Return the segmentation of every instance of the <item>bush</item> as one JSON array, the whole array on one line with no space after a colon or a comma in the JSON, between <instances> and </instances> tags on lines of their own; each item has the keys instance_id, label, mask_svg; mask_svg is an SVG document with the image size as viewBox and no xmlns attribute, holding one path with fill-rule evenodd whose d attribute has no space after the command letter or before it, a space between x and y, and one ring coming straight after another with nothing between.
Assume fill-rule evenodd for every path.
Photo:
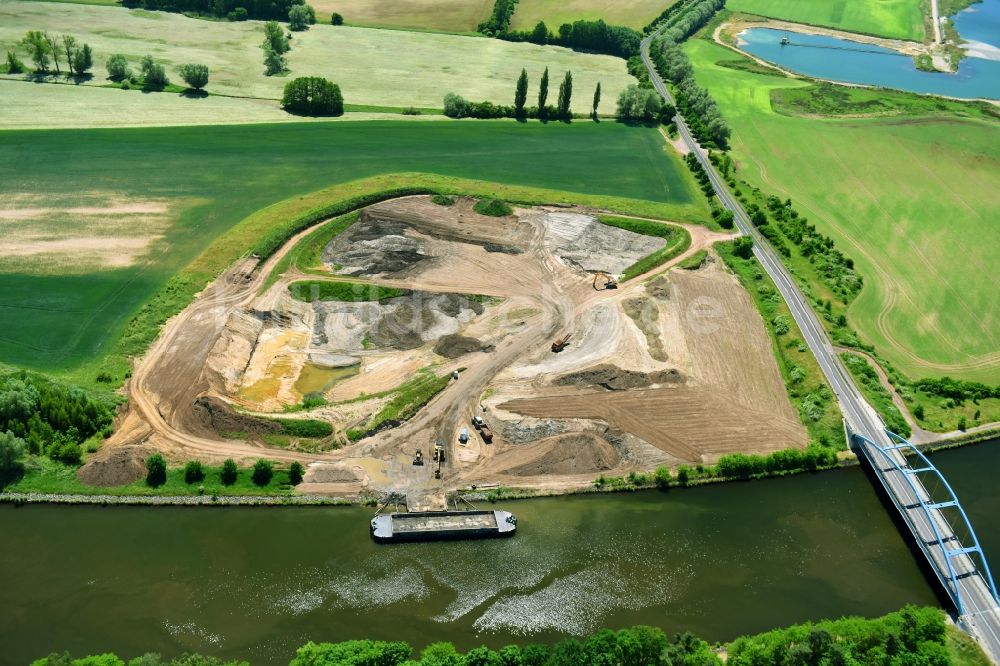
<instances>
[{"instance_id":1,"label":"bush","mask_svg":"<svg viewBox=\"0 0 1000 666\"><path fill-rule=\"evenodd\" d=\"M179 72L182 79L190 88L197 90L203 89L209 80L209 70L207 66L202 64L185 64L180 67Z\"/></svg>"},{"instance_id":2,"label":"bush","mask_svg":"<svg viewBox=\"0 0 1000 666\"><path fill-rule=\"evenodd\" d=\"M282 426L284 434L295 437L312 438L319 438L326 437L332 434L333 429L330 423L316 419L274 419Z\"/></svg>"},{"instance_id":3,"label":"bush","mask_svg":"<svg viewBox=\"0 0 1000 666\"><path fill-rule=\"evenodd\" d=\"M287 111L298 114L314 116L337 116L342 115L344 110L343 99L339 86L321 77L300 77L291 81L285 86L282 99L282 106Z\"/></svg>"},{"instance_id":4,"label":"bush","mask_svg":"<svg viewBox=\"0 0 1000 666\"><path fill-rule=\"evenodd\" d=\"M7 51L7 73L12 74L21 73L25 71L25 67L23 63L13 51Z\"/></svg>"},{"instance_id":5,"label":"bush","mask_svg":"<svg viewBox=\"0 0 1000 666\"><path fill-rule=\"evenodd\" d=\"M169 82L164 66L155 62L150 55L146 55L141 62L141 72L145 88L164 88Z\"/></svg>"},{"instance_id":6,"label":"bush","mask_svg":"<svg viewBox=\"0 0 1000 666\"><path fill-rule=\"evenodd\" d=\"M733 252L735 256L745 259L748 259L753 256L753 240L747 236L742 236L734 240Z\"/></svg>"},{"instance_id":7,"label":"bush","mask_svg":"<svg viewBox=\"0 0 1000 666\"><path fill-rule=\"evenodd\" d=\"M204 480L205 476L204 470L201 462L197 461L189 461L185 467L184 474L185 482L188 484L196 483Z\"/></svg>"},{"instance_id":8,"label":"bush","mask_svg":"<svg viewBox=\"0 0 1000 666\"><path fill-rule=\"evenodd\" d=\"M230 21L239 22L246 21L249 17L247 9L243 7L236 7L226 16Z\"/></svg>"},{"instance_id":9,"label":"bush","mask_svg":"<svg viewBox=\"0 0 1000 666\"><path fill-rule=\"evenodd\" d=\"M450 206L454 205L455 201L453 197L446 195L440 194L436 194L431 197L431 201L437 205L446 206Z\"/></svg>"},{"instance_id":10,"label":"bush","mask_svg":"<svg viewBox=\"0 0 1000 666\"><path fill-rule=\"evenodd\" d=\"M221 470L220 479L224 486L231 486L236 482L238 474L238 469L234 460L230 458L225 460Z\"/></svg>"},{"instance_id":11,"label":"bush","mask_svg":"<svg viewBox=\"0 0 1000 666\"><path fill-rule=\"evenodd\" d=\"M657 488L664 491L670 487L671 479L671 474L669 468L665 466L656 467L655 474L655 480Z\"/></svg>"},{"instance_id":12,"label":"bush","mask_svg":"<svg viewBox=\"0 0 1000 666\"><path fill-rule=\"evenodd\" d=\"M338 26L343 25L344 21L343 16L336 12L331 13L331 25Z\"/></svg>"},{"instance_id":13,"label":"bush","mask_svg":"<svg viewBox=\"0 0 1000 666\"><path fill-rule=\"evenodd\" d=\"M254 484L260 487L268 486L273 477L273 466L271 462L263 459L258 459L254 465L252 473L252 480Z\"/></svg>"},{"instance_id":14,"label":"bush","mask_svg":"<svg viewBox=\"0 0 1000 666\"><path fill-rule=\"evenodd\" d=\"M166 481L166 477L167 467L165 459L159 453L151 455L147 460L146 465L147 472L146 479L146 484L154 488L162 486Z\"/></svg>"},{"instance_id":15,"label":"bush","mask_svg":"<svg viewBox=\"0 0 1000 666\"><path fill-rule=\"evenodd\" d=\"M0 491L7 485L20 479L24 471L24 467L20 460L27 447L25 442L8 431L0 433Z\"/></svg>"},{"instance_id":16,"label":"bush","mask_svg":"<svg viewBox=\"0 0 1000 666\"><path fill-rule=\"evenodd\" d=\"M474 205L474 211L482 215L496 217L505 217L513 214L513 210L509 204L502 200L498 199L490 199L486 200L481 200Z\"/></svg>"},{"instance_id":17,"label":"bush","mask_svg":"<svg viewBox=\"0 0 1000 666\"><path fill-rule=\"evenodd\" d=\"M469 103L462 97L454 93L447 93L444 98L443 102L445 115L452 118L462 118L468 116Z\"/></svg>"},{"instance_id":18,"label":"bush","mask_svg":"<svg viewBox=\"0 0 1000 666\"><path fill-rule=\"evenodd\" d=\"M402 115L415 116L422 115L420 110L412 106L408 106L401 111Z\"/></svg>"},{"instance_id":19,"label":"bush","mask_svg":"<svg viewBox=\"0 0 1000 666\"><path fill-rule=\"evenodd\" d=\"M302 464L296 461L291 464L289 471L289 480L292 486L300 484L303 478L304 470Z\"/></svg>"},{"instance_id":20,"label":"bush","mask_svg":"<svg viewBox=\"0 0 1000 666\"><path fill-rule=\"evenodd\" d=\"M48 454L50 458L58 462L68 465L79 465L82 459L82 449L78 444L72 441L57 441L48 448Z\"/></svg>"},{"instance_id":21,"label":"bush","mask_svg":"<svg viewBox=\"0 0 1000 666\"><path fill-rule=\"evenodd\" d=\"M131 78L133 74L128 64L126 57L122 54L113 54L108 59L106 63L106 68L110 79L117 81L123 81Z\"/></svg>"}]
</instances>

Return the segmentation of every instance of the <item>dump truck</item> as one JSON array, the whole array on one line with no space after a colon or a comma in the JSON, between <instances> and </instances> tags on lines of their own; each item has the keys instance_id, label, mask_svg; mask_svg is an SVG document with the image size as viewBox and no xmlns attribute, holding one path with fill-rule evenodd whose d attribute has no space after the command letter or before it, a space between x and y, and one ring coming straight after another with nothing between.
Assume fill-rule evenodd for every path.
<instances>
[{"instance_id":1,"label":"dump truck","mask_svg":"<svg viewBox=\"0 0 1000 666\"><path fill-rule=\"evenodd\" d=\"M567 334L558 338L552 342L551 347L552 352L561 352L567 345L570 338L570 334Z\"/></svg>"},{"instance_id":2,"label":"dump truck","mask_svg":"<svg viewBox=\"0 0 1000 666\"><path fill-rule=\"evenodd\" d=\"M485 443L491 443L493 439L493 434L489 426L484 423L479 430L480 434L482 438Z\"/></svg>"},{"instance_id":3,"label":"dump truck","mask_svg":"<svg viewBox=\"0 0 1000 666\"><path fill-rule=\"evenodd\" d=\"M478 416L479 415L474 415L471 420L472 424L477 430L481 428L485 423L482 417Z\"/></svg>"}]
</instances>

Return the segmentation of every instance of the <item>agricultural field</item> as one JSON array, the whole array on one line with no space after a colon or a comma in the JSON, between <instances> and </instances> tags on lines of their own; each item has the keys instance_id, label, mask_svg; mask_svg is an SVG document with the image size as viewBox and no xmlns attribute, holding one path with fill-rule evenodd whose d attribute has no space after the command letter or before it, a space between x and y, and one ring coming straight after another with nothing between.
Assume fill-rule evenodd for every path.
<instances>
[{"instance_id":1,"label":"agricultural field","mask_svg":"<svg viewBox=\"0 0 1000 666\"><path fill-rule=\"evenodd\" d=\"M95 366L123 334L123 326L136 309L218 236L251 213L291 196L377 174L421 172L572 192L656 202L677 219L705 219L705 203L696 193L686 168L671 156L658 132L610 123L530 124L485 121L445 123L371 122L93 130L8 131L0 133L0 216L5 232L0 244L0 289L6 320L19 322L0 335L0 362L59 373L77 371L76 381L94 382ZM231 262L261 238L259 232L233 249ZM406 178L380 185L385 190Z\"/></svg>"},{"instance_id":2,"label":"agricultural field","mask_svg":"<svg viewBox=\"0 0 1000 666\"><path fill-rule=\"evenodd\" d=\"M922 3L914 0L810 0L806 2L798 0L731 0L725 5L728 10L772 18L889 38L923 41L925 35Z\"/></svg>"},{"instance_id":3,"label":"agricultural field","mask_svg":"<svg viewBox=\"0 0 1000 666\"><path fill-rule=\"evenodd\" d=\"M340 85L347 104L441 108L444 94L451 91L470 99L512 104L516 79L523 67L536 87L545 66L557 82L566 70L574 70L574 112L588 113L596 83L602 83L602 113L613 113L617 94L633 81L621 59L609 56L578 53L568 49L467 36L323 25L314 25L307 31L294 34L288 56L289 75L264 77L261 52L262 23L254 21L234 23L193 19L177 14L100 6L0 1L0 50L10 49L28 31L44 27L49 33L70 34L91 45L95 54L94 78L84 85L106 85L105 59L112 53L126 54L135 70L146 53L165 65L169 76L178 80L177 67L185 63L201 63L210 67L209 93L279 99L289 77L313 75L327 77ZM60 107L36 108L36 112L58 117ZM98 125L103 105L88 113ZM235 110L219 118L221 123L239 115ZM155 99L168 93L144 94L141 99ZM203 99L188 99L194 107Z\"/></svg>"},{"instance_id":4,"label":"agricultural field","mask_svg":"<svg viewBox=\"0 0 1000 666\"><path fill-rule=\"evenodd\" d=\"M607 24L627 26L640 30L671 4L675 0L622 0L614 2L600 2L593 0L519 0L511 24L513 30L530 30L540 21L544 21L551 31L556 32L562 23L571 23L576 20L592 20L603 19Z\"/></svg>"},{"instance_id":5,"label":"agricultural field","mask_svg":"<svg viewBox=\"0 0 1000 666\"><path fill-rule=\"evenodd\" d=\"M315 0L310 3L316 10L318 20L326 22L332 12L341 13L347 25L447 32L470 33L477 29L478 24L490 16L494 4L493 0Z\"/></svg>"},{"instance_id":6,"label":"agricultural field","mask_svg":"<svg viewBox=\"0 0 1000 666\"><path fill-rule=\"evenodd\" d=\"M992 267L1000 242L991 221L1000 216L1000 202L994 194L1000 159L999 125L977 106L966 106L964 114L952 113L950 103L935 113L920 103L909 109L897 102L877 109L882 117L866 118L852 112L842 119L778 114L772 109L772 91L805 87L808 82L738 70L718 64L741 59L736 53L704 39L695 39L685 46L695 65L696 79L711 90L733 131L732 153L738 164L737 176L768 193L793 200L795 207L852 258L866 285L847 311L849 323L890 362L910 378L942 375L994 383L1000 380L1000 314L996 299L1000 284Z\"/></svg>"}]
</instances>

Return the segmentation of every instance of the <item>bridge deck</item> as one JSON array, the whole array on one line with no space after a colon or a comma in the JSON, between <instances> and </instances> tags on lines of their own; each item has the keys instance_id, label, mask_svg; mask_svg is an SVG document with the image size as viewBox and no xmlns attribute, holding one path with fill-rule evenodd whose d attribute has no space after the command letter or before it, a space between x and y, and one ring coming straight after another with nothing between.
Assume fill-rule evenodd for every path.
<instances>
[{"instance_id":1,"label":"bridge deck","mask_svg":"<svg viewBox=\"0 0 1000 666\"><path fill-rule=\"evenodd\" d=\"M973 557L978 549L978 542L971 546L964 545L943 511L958 507L950 501L936 502L922 480L922 474L931 471L938 473L931 467L912 467L903 449L886 436L876 443L863 436L853 436L857 447L871 465L875 473L910 530L916 543L924 553L941 584L951 598L959 612L959 621L976 637L995 663L1000 663L1000 609L994 596L988 568L983 570Z\"/></svg>"}]
</instances>

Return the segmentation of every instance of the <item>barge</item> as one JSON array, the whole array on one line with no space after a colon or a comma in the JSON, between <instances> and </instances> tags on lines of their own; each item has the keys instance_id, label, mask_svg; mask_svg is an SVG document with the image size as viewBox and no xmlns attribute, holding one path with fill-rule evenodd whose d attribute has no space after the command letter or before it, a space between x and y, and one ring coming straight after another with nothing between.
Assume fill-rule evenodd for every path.
<instances>
[{"instance_id":1,"label":"barge","mask_svg":"<svg viewBox=\"0 0 1000 666\"><path fill-rule=\"evenodd\" d=\"M510 512L499 510L457 510L451 511L407 512L376 515L371 521L371 533L374 540L379 543L389 543L423 541L492 538L512 536L516 530L516 517Z\"/></svg>"}]
</instances>

